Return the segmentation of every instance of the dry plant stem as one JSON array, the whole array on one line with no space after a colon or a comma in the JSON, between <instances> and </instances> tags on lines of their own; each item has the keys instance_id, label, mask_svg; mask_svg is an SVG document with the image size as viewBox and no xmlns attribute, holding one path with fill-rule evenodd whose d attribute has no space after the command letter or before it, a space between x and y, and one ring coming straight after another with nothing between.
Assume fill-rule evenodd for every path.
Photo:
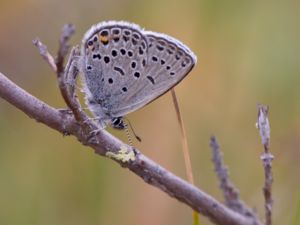
<instances>
[{"instance_id":1,"label":"dry plant stem","mask_svg":"<svg viewBox=\"0 0 300 225\"><path fill-rule=\"evenodd\" d=\"M76 78L78 73L79 73L78 68L76 64L76 57L78 57L80 53L77 47L74 47L72 50L65 71L64 64L64 60L68 52L69 48L68 42L75 31L75 27L71 24L68 24L63 27L61 37L59 43L59 48L57 57L56 61L57 71L56 70L58 82L61 93L67 105L72 111L76 120L85 126L88 126L85 122L88 118L80 106L80 104L74 93L74 88L70 90L70 87L74 87Z\"/></svg>"},{"instance_id":2,"label":"dry plant stem","mask_svg":"<svg viewBox=\"0 0 300 225\"><path fill-rule=\"evenodd\" d=\"M187 140L186 132L184 126L183 120L180 111L179 106L174 88L172 88L171 91L173 101L177 117L181 132L182 140L181 139L183 153L184 157L186 170L188 181L193 184L194 184L194 180L193 176L192 169L191 161L189 151Z\"/></svg>"},{"instance_id":3,"label":"dry plant stem","mask_svg":"<svg viewBox=\"0 0 300 225\"><path fill-rule=\"evenodd\" d=\"M47 46L42 43L39 39L40 38L37 38L32 41L35 46L39 49L39 52L42 57L50 66L55 73L57 70L56 64L54 59L50 53L48 52L47 47Z\"/></svg>"},{"instance_id":4,"label":"dry plant stem","mask_svg":"<svg viewBox=\"0 0 300 225\"><path fill-rule=\"evenodd\" d=\"M257 126L259 130L263 146L264 146L264 151L262 155L261 154L261 159L263 163L265 178L265 182L263 190L265 201L265 224L267 225L271 225L272 223L272 209L273 205L272 192L272 184L273 180L272 169L272 161L274 158L270 151L270 127L268 117L268 107L263 105L258 104L258 117Z\"/></svg>"},{"instance_id":5,"label":"dry plant stem","mask_svg":"<svg viewBox=\"0 0 300 225\"><path fill-rule=\"evenodd\" d=\"M184 157L185 162L186 172L188 180L191 184L194 184L194 181L192 167L191 162L188 145L186 133L184 125L183 118L182 118L178 102L174 88L172 88L171 91L173 101L177 117L178 122L180 127L181 133L181 137L182 149ZM198 225L199 223L199 217L196 211L193 212L193 217L194 225Z\"/></svg>"},{"instance_id":6,"label":"dry plant stem","mask_svg":"<svg viewBox=\"0 0 300 225\"><path fill-rule=\"evenodd\" d=\"M148 183L159 188L171 196L188 205L197 211L204 215L217 224L224 225L260 225L263 223L256 222L231 210L210 196L199 189L171 173L154 162L145 156L137 150L134 150L127 146L129 151L133 151L136 155L136 160L125 163L114 160L122 166L129 169ZM51 107L34 97L16 85L0 73L0 97L1 97L24 112L30 117L64 134L70 134L75 136L82 144L87 145L94 149L97 154L104 156L108 151L117 153L120 149L126 145L116 138L104 130L99 131L91 140L89 130L83 129L71 114L62 112ZM89 119L86 123L91 130L98 128Z\"/></svg>"},{"instance_id":7,"label":"dry plant stem","mask_svg":"<svg viewBox=\"0 0 300 225\"><path fill-rule=\"evenodd\" d=\"M78 56L79 52L76 47L72 48L68 63L67 62L66 70L63 66L64 59L68 51L69 47L67 43L70 38L75 30L74 26L70 25L66 25L63 29L62 36L60 40L60 49L65 49L59 51L58 56L55 63L54 57L47 51L47 46L45 45L37 38L33 40L33 44L38 48L40 54L45 61L49 64L52 69L57 75L62 96L70 109L71 109L75 116L76 120L81 121L88 118L84 117L83 113L77 111L76 109L80 109L79 102L68 102L72 97L66 95L75 95L74 90L76 77L78 73L77 67L71 65L77 63L73 60ZM65 74L65 71L70 72L67 74ZM64 84L68 84L69 83L68 87ZM74 89L70 89L71 86ZM73 97L73 101L75 100ZM75 105L75 107L71 106ZM56 69L59 68L59 70ZM69 86L69 91L68 89Z\"/></svg>"},{"instance_id":8,"label":"dry plant stem","mask_svg":"<svg viewBox=\"0 0 300 225\"><path fill-rule=\"evenodd\" d=\"M67 95L69 94L67 88L66 83L68 83L64 80L66 76L65 75L64 60L68 52L69 48L68 42L71 37L75 31L75 27L69 24L68 24L63 27L63 28L61 37L59 43L59 48L57 56L56 63L57 70L56 72L60 90L63 97L68 106L68 107L72 109L72 105L69 101L71 100L69 96ZM72 54L74 54L73 50L72 52L67 67L69 67L72 62Z\"/></svg>"},{"instance_id":9,"label":"dry plant stem","mask_svg":"<svg viewBox=\"0 0 300 225\"><path fill-rule=\"evenodd\" d=\"M210 144L212 152L212 159L215 169L215 171L218 177L220 185L221 190L222 190L226 205L233 210L243 215L248 216L254 218L256 218L256 216L252 210L250 209L240 200L238 188L237 190L231 181L230 181L228 173L228 169L226 165L224 164L223 159L222 153L219 145L215 136L212 136L210 140Z\"/></svg>"},{"instance_id":10,"label":"dry plant stem","mask_svg":"<svg viewBox=\"0 0 300 225\"><path fill-rule=\"evenodd\" d=\"M88 118L82 109L75 93L76 79L78 75L79 71L76 64L77 64L76 58L78 57L79 53L78 47L74 47L71 52L64 74L56 74L58 75L59 85L60 90L67 105L72 111L75 117L78 122L84 123Z\"/></svg>"}]
</instances>

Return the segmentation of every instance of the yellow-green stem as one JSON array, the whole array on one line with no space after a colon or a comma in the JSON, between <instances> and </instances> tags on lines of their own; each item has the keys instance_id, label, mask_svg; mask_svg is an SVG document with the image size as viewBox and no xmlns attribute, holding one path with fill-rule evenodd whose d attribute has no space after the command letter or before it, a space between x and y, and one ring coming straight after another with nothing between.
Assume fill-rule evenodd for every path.
<instances>
[{"instance_id":1,"label":"yellow-green stem","mask_svg":"<svg viewBox=\"0 0 300 225\"><path fill-rule=\"evenodd\" d=\"M194 181L192 169L191 160L189 152L188 144L187 140L186 133L182 117L180 111L179 106L174 88L172 88L171 91L173 101L177 117L181 132L181 137L182 148L185 164L186 172L188 180L191 184L194 184ZM193 211L193 221L194 225L200 225L199 216L197 212L195 211Z\"/></svg>"}]
</instances>

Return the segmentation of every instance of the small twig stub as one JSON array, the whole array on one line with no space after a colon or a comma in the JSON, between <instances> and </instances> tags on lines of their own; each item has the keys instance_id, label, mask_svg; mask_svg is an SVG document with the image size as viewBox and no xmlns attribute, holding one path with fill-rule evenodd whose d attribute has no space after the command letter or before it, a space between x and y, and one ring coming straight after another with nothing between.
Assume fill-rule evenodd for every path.
<instances>
[{"instance_id":1,"label":"small twig stub","mask_svg":"<svg viewBox=\"0 0 300 225\"><path fill-rule=\"evenodd\" d=\"M42 57L50 66L55 73L56 73L57 69L55 61L52 55L48 52L47 47L47 46L42 43L39 39L40 38L37 38L32 41L35 46L39 49L39 52Z\"/></svg>"},{"instance_id":2,"label":"small twig stub","mask_svg":"<svg viewBox=\"0 0 300 225\"><path fill-rule=\"evenodd\" d=\"M258 104L258 114L257 127L259 130L262 142L262 144L266 147L264 148L269 148L270 138L270 126L268 118L268 106L263 106L265 105Z\"/></svg>"},{"instance_id":3,"label":"small twig stub","mask_svg":"<svg viewBox=\"0 0 300 225\"><path fill-rule=\"evenodd\" d=\"M243 215L248 216L254 219L256 218L255 212L246 206L246 204L240 199L239 195L239 191L230 180L227 167L224 163L223 160L223 156L219 145L217 140L215 136L212 136L210 140L210 145L212 152L212 159L215 169L215 171L218 177L219 181L220 189L222 190L226 205L233 210Z\"/></svg>"},{"instance_id":4,"label":"small twig stub","mask_svg":"<svg viewBox=\"0 0 300 225\"><path fill-rule=\"evenodd\" d=\"M257 127L259 131L261 137L262 143L264 147L264 151L260 157L263 163L265 179L264 188L263 186L263 191L265 202L265 224L267 225L271 225L272 223L272 209L273 205L272 192L272 185L273 181L272 168L272 161L274 157L270 152L270 126L268 116L268 107L260 104L258 106L258 114Z\"/></svg>"},{"instance_id":5,"label":"small twig stub","mask_svg":"<svg viewBox=\"0 0 300 225\"><path fill-rule=\"evenodd\" d=\"M70 47L68 43L70 39L75 32L75 26L72 24L67 24L62 28L62 32L59 43L59 48L57 56L56 63L59 71L60 68L61 73L63 70L63 65L64 59L68 52Z\"/></svg>"}]
</instances>

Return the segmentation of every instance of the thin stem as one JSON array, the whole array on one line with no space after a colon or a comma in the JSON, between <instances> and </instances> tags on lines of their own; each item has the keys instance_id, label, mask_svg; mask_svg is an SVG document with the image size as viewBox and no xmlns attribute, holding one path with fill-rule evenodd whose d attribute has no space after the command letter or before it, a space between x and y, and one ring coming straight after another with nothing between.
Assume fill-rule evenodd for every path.
<instances>
[{"instance_id":1,"label":"thin stem","mask_svg":"<svg viewBox=\"0 0 300 225\"><path fill-rule=\"evenodd\" d=\"M267 225L271 225L272 223L272 209L273 205L272 192L272 185L273 181L272 168L272 162L274 158L270 151L270 126L268 118L268 106L266 106L259 104L258 107L258 115L257 126L259 130L263 146L264 146L264 151L261 156L261 159L263 163L265 179L265 183L263 188L263 192L265 201L265 224Z\"/></svg>"},{"instance_id":2,"label":"thin stem","mask_svg":"<svg viewBox=\"0 0 300 225\"><path fill-rule=\"evenodd\" d=\"M177 117L180 128L181 134L181 140L183 153L184 157L186 172L188 180L190 183L194 184L193 172L192 171L191 159L190 157L188 145L186 133L182 116L180 111L179 106L174 88L172 88L171 91L173 101Z\"/></svg>"},{"instance_id":3,"label":"thin stem","mask_svg":"<svg viewBox=\"0 0 300 225\"><path fill-rule=\"evenodd\" d=\"M194 184L194 180L193 176L191 160L189 152L189 150L186 133L182 116L180 110L176 95L174 88L172 88L171 91L173 101L177 117L178 122L180 127L181 133L181 137L182 149L184 157L186 172L188 180L191 184ZM198 212L193 211L193 217L194 225L198 225L200 224Z\"/></svg>"},{"instance_id":4,"label":"thin stem","mask_svg":"<svg viewBox=\"0 0 300 225\"><path fill-rule=\"evenodd\" d=\"M219 181L219 186L221 190L222 190L226 205L233 210L242 214L243 215L255 218L256 216L254 212L244 204L240 198L238 190L230 180L227 166L224 164L223 160L223 156L218 142L215 136L212 136L210 140L210 145L212 152L212 159L215 169L216 174L217 174Z\"/></svg>"},{"instance_id":5,"label":"thin stem","mask_svg":"<svg viewBox=\"0 0 300 225\"><path fill-rule=\"evenodd\" d=\"M47 46L42 43L39 39L40 38L37 38L32 41L34 45L38 48L39 52L42 57L50 66L52 70L56 73L57 69L55 61L52 55L48 52L47 47Z\"/></svg>"}]
</instances>

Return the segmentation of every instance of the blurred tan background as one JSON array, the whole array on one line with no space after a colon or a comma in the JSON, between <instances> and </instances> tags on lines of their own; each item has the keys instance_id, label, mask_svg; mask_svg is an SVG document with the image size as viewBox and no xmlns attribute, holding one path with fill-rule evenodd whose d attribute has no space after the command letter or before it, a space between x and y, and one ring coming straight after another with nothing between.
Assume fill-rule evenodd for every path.
<instances>
[{"instance_id":1,"label":"blurred tan background","mask_svg":"<svg viewBox=\"0 0 300 225\"><path fill-rule=\"evenodd\" d=\"M149 30L167 33L179 39L189 46L198 57L198 63L192 72L176 89L185 123L191 152L195 181L197 185L220 200L222 199L211 161L209 138L213 133L217 136L230 169L231 178L239 188L242 198L259 212L261 219L264 213L262 196L263 172L260 157L262 147L255 125L257 113L256 104L263 103L270 106L271 138L271 150L275 156L274 167L274 224L300 224L300 68L300 2L295 0L269 1L220 1L208 0L162 1L114 0L74 1L0 0L0 70L19 85L48 104L58 108L66 107L58 91L55 77L48 66L40 57L31 40L37 36L47 45L50 52L56 53L61 27L68 22L74 23L78 29L71 44L79 43L84 33L92 24L105 20L126 20L137 23ZM192 224L191 209L145 183L141 179L107 159L95 155L92 150L79 144L73 137L66 137L30 119L17 109L0 99L0 224L19 225L47 224L79 225L83 224L162 225ZM181 177L185 178L179 131L170 93L142 109L129 115L129 119L143 140L137 147L151 158ZM112 131L116 135L126 141L125 133ZM201 225L211 224L207 219L201 217Z\"/></svg>"}]
</instances>

